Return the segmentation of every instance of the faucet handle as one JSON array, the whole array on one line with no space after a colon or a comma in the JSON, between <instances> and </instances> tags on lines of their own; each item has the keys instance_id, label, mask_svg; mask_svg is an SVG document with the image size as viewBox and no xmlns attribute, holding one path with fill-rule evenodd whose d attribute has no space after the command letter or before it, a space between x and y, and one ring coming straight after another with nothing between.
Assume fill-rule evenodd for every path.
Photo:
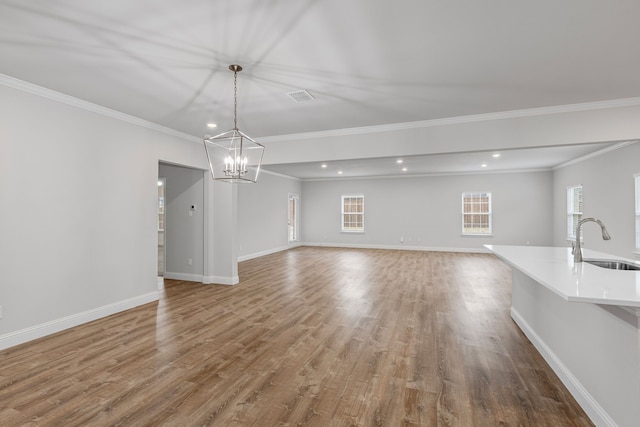
<instances>
[{"instance_id":1,"label":"faucet handle","mask_svg":"<svg viewBox=\"0 0 640 427\"><path fill-rule=\"evenodd\" d=\"M572 242L572 247L571 254L573 255L575 252L575 242Z\"/></svg>"}]
</instances>

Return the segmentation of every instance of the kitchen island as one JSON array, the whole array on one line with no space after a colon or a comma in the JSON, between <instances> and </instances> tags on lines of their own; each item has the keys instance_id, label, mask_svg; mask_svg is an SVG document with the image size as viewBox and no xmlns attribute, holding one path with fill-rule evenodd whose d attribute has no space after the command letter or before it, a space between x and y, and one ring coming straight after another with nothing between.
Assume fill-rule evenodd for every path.
<instances>
[{"instance_id":1,"label":"kitchen island","mask_svg":"<svg viewBox=\"0 0 640 427\"><path fill-rule=\"evenodd\" d=\"M512 267L512 298L511 315L513 319L549 364L596 425L625 426L640 426L640 271L626 271L610 270L584 262L574 263L571 248L549 247L485 245L488 249ZM604 253L583 249L584 259L613 260L622 259Z\"/></svg>"}]
</instances>

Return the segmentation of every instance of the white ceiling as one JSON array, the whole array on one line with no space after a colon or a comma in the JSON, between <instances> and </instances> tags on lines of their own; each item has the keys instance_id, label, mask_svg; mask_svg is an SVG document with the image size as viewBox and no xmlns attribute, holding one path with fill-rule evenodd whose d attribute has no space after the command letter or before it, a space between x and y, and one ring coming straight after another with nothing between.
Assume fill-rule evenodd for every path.
<instances>
[{"instance_id":1,"label":"white ceiling","mask_svg":"<svg viewBox=\"0 0 640 427\"><path fill-rule=\"evenodd\" d=\"M133 0L0 0L0 73L76 97L199 137L211 132L205 124L213 120L222 132L233 126L233 74L226 68L234 62L246 68L238 76L238 125L247 135L262 137L391 124L531 108L640 97L640 57L638 53L640 0L540 0L536 1L474 0ZM302 89L309 91L316 100L300 103L293 102L286 93Z\"/></svg>"}]
</instances>

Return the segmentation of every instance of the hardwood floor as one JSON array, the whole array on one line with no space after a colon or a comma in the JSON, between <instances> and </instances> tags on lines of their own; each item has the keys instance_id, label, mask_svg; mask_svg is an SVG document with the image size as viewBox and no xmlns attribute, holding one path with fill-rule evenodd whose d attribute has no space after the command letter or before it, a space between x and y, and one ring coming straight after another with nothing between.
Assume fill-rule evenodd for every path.
<instances>
[{"instance_id":1,"label":"hardwood floor","mask_svg":"<svg viewBox=\"0 0 640 427\"><path fill-rule=\"evenodd\" d=\"M588 426L590 421L545 362L510 319L510 269L493 255L304 247L240 263L240 284L232 287L166 280L166 289L158 303L150 304L26 344L0 352L0 426L166 426L498 426Z\"/></svg>"}]
</instances>

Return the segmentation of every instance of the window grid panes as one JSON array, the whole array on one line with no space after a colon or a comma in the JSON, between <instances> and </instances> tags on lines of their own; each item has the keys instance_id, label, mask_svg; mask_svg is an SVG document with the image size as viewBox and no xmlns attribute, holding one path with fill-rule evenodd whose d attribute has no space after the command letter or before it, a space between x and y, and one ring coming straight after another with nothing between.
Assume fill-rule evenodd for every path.
<instances>
[{"instance_id":1,"label":"window grid panes","mask_svg":"<svg viewBox=\"0 0 640 427\"><path fill-rule=\"evenodd\" d=\"M492 231L491 193L462 193L462 234L490 234Z\"/></svg>"},{"instance_id":2,"label":"window grid panes","mask_svg":"<svg viewBox=\"0 0 640 427\"><path fill-rule=\"evenodd\" d=\"M351 232L364 232L364 196L358 196L342 196L342 231Z\"/></svg>"},{"instance_id":3,"label":"window grid panes","mask_svg":"<svg viewBox=\"0 0 640 427\"><path fill-rule=\"evenodd\" d=\"M298 201L298 194L289 194L288 199L288 238L289 242L296 242L298 239Z\"/></svg>"},{"instance_id":4,"label":"window grid panes","mask_svg":"<svg viewBox=\"0 0 640 427\"><path fill-rule=\"evenodd\" d=\"M568 187L567 192L567 234L569 239L575 240L576 236L576 229L578 222L582 219L583 211L583 189L581 185L577 186Z\"/></svg>"}]
</instances>

